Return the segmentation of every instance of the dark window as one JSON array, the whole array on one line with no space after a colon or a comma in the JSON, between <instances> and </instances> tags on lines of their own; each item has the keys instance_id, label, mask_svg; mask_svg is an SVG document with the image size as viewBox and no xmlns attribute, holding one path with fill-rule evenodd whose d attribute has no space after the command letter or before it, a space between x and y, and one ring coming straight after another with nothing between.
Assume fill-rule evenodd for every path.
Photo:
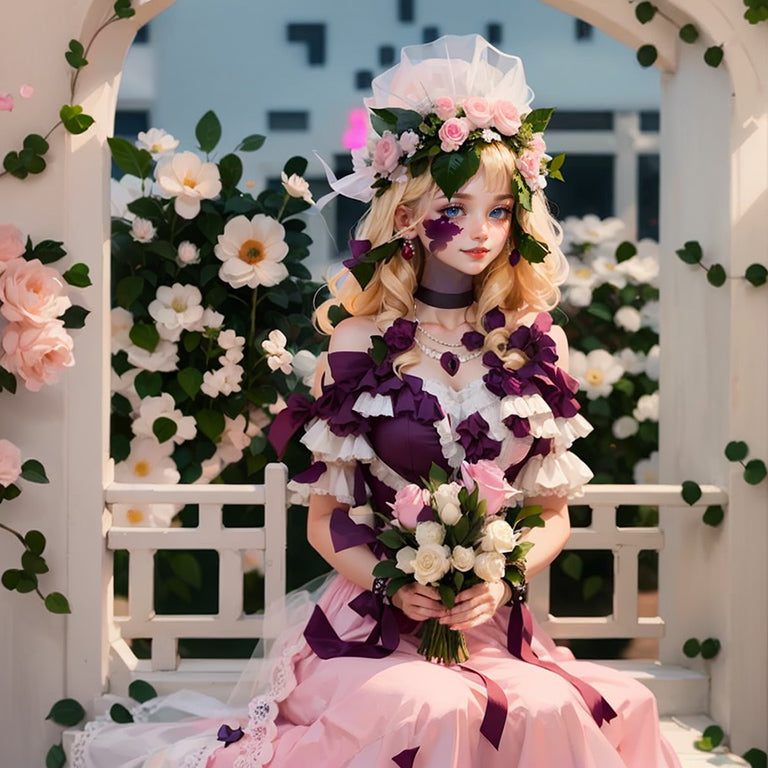
<instances>
[{"instance_id":1,"label":"dark window","mask_svg":"<svg viewBox=\"0 0 768 768\"><path fill-rule=\"evenodd\" d=\"M287 25L287 38L289 42L306 43L308 56L307 63L312 66L325 64L326 56L326 25L322 23L292 23Z\"/></svg>"},{"instance_id":2,"label":"dark window","mask_svg":"<svg viewBox=\"0 0 768 768\"><path fill-rule=\"evenodd\" d=\"M395 47L391 45L383 45L379 47L379 63L383 66L393 65L395 61Z\"/></svg>"},{"instance_id":3,"label":"dark window","mask_svg":"<svg viewBox=\"0 0 768 768\"><path fill-rule=\"evenodd\" d=\"M413 22L415 17L415 0L399 0L398 5L398 19L402 22Z\"/></svg>"},{"instance_id":4,"label":"dark window","mask_svg":"<svg viewBox=\"0 0 768 768\"><path fill-rule=\"evenodd\" d=\"M637 192L638 202L638 238L651 238L658 241L659 233L659 197L660 159L658 154L639 154L638 159L638 188Z\"/></svg>"},{"instance_id":5,"label":"dark window","mask_svg":"<svg viewBox=\"0 0 768 768\"><path fill-rule=\"evenodd\" d=\"M149 42L150 37L149 30L149 24L144 24L137 32L134 38L134 43L144 44Z\"/></svg>"},{"instance_id":6,"label":"dark window","mask_svg":"<svg viewBox=\"0 0 768 768\"><path fill-rule=\"evenodd\" d=\"M502 25L499 23L488 23L486 29L486 38L489 43L493 45L499 45L502 41Z\"/></svg>"},{"instance_id":7,"label":"dark window","mask_svg":"<svg viewBox=\"0 0 768 768\"><path fill-rule=\"evenodd\" d=\"M439 30L437 26L427 26L422 29L422 42L426 44L431 42L435 40L439 37Z\"/></svg>"},{"instance_id":8,"label":"dark window","mask_svg":"<svg viewBox=\"0 0 768 768\"><path fill-rule=\"evenodd\" d=\"M269 111L267 115L268 129L275 131L305 131L309 129L309 113L306 111Z\"/></svg>"},{"instance_id":9,"label":"dark window","mask_svg":"<svg viewBox=\"0 0 768 768\"><path fill-rule=\"evenodd\" d=\"M564 111L556 110L548 126L549 130L596 131L612 131L614 126L614 116L612 112L606 111Z\"/></svg>"},{"instance_id":10,"label":"dark window","mask_svg":"<svg viewBox=\"0 0 768 768\"><path fill-rule=\"evenodd\" d=\"M659 132L660 128L660 115L659 111L640 111L640 128L642 132L653 133Z\"/></svg>"},{"instance_id":11,"label":"dark window","mask_svg":"<svg viewBox=\"0 0 768 768\"><path fill-rule=\"evenodd\" d=\"M592 25L579 19L575 19L575 38L580 41L591 40L593 36L593 29Z\"/></svg>"},{"instance_id":12,"label":"dark window","mask_svg":"<svg viewBox=\"0 0 768 768\"><path fill-rule=\"evenodd\" d=\"M582 217L591 213L603 218L614 215L614 169L615 159L613 155L599 154L573 154L567 153L563 171L565 182L550 181L545 192L552 205L554 214L560 221L569 216ZM556 156L557 150L553 149L551 153Z\"/></svg>"},{"instance_id":13,"label":"dark window","mask_svg":"<svg viewBox=\"0 0 768 768\"><path fill-rule=\"evenodd\" d=\"M355 73L355 88L358 90L370 90L373 75L370 70L360 70Z\"/></svg>"}]
</instances>

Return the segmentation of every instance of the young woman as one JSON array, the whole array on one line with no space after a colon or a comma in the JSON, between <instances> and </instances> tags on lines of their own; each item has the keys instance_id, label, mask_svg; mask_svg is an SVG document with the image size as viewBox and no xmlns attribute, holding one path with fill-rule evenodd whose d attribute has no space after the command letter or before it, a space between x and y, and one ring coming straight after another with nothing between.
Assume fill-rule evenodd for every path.
<instances>
[{"instance_id":1,"label":"young woman","mask_svg":"<svg viewBox=\"0 0 768 768\"><path fill-rule=\"evenodd\" d=\"M451 610L444 606L433 583L411 582L386 599L386 580L372 575L381 555L373 541L383 522L372 514L391 511L397 492L427 476L434 463L450 474L481 462L494 462L524 504L540 505L545 526L528 529L527 581L554 561L570 534L566 499L592 477L590 471L567 448L591 429L577 411L564 334L549 318L567 268L542 189L560 165L546 155L542 134L549 112L532 110L521 62L471 35L404 49L400 64L374 81L374 98L369 101L376 135L356 157L353 176L332 183L339 193L372 201L343 272L331 282L333 297L317 310L317 324L331 334L327 366L313 404L304 403L304 440L316 461L293 485L309 487L309 540L335 570L308 619L280 637L267 678L240 721L230 713L190 724L129 726L126 730L150 758L129 765L223 768L392 768L675 768L680 762L660 735L655 699L645 686L600 665L577 661L538 629L513 584L491 577L461 592ZM428 618L465 633L470 658L458 665L430 664L419 652L418 630ZM85 765L107 765L109 739L106 732L89 743ZM298 411L292 407L274 423L270 438L282 446ZM339 307L349 316L333 325L329 318Z\"/></svg>"}]
</instances>

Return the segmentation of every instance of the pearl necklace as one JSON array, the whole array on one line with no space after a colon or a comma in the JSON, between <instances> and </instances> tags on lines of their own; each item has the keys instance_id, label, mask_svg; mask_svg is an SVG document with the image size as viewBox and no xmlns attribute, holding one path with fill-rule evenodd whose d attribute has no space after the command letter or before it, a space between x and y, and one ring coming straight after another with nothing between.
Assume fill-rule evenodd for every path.
<instances>
[{"instance_id":1,"label":"pearl necklace","mask_svg":"<svg viewBox=\"0 0 768 768\"><path fill-rule=\"evenodd\" d=\"M440 360L446 353L431 348L424 345L418 338L414 338L416 344L423 353L429 357L435 359ZM463 363L478 357L483 353L483 349L481 348L465 354L449 353L454 355L460 363ZM463 346L460 344L458 345L450 345L453 346Z\"/></svg>"},{"instance_id":2,"label":"pearl necklace","mask_svg":"<svg viewBox=\"0 0 768 768\"><path fill-rule=\"evenodd\" d=\"M444 346L452 348L459 348L463 346L463 342L448 342L440 339L434 336L427 331L419 324L417 318L417 331L421 332L425 336L432 341Z\"/></svg>"}]
</instances>

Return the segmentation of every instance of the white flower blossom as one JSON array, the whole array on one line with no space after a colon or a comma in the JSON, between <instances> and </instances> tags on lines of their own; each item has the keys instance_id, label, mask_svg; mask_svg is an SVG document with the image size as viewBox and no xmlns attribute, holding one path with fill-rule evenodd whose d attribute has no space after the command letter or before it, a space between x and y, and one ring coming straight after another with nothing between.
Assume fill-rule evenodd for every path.
<instances>
[{"instance_id":1,"label":"white flower blossom","mask_svg":"<svg viewBox=\"0 0 768 768\"><path fill-rule=\"evenodd\" d=\"M119 181L114 179L110 179L111 199L111 216L133 221L136 217L128 208L129 204L142 197L153 196L156 192L154 183L147 179L143 180L133 174L124 174Z\"/></svg>"},{"instance_id":2,"label":"white flower blossom","mask_svg":"<svg viewBox=\"0 0 768 768\"><path fill-rule=\"evenodd\" d=\"M615 217L611 217L601 220L597 215L589 214L581 218L568 216L563 224L564 238L564 250L571 251L574 246L593 246L608 243L618 242L625 230L625 226L622 220Z\"/></svg>"},{"instance_id":3,"label":"white flower blossom","mask_svg":"<svg viewBox=\"0 0 768 768\"><path fill-rule=\"evenodd\" d=\"M458 545L453 548L451 558L451 564L457 571L466 572L472 569L475 563L476 554L473 548Z\"/></svg>"},{"instance_id":4,"label":"white flower blossom","mask_svg":"<svg viewBox=\"0 0 768 768\"><path fill-rule=\"evenodd\" d=\"M309 204L313 206L314 202L309 186L309 183L301 176L297 174L292 174L289 178L285 172L281 172L282 185L287 193L290 197L302 199Z\"/></svg>"},{"instance_id":5,"label":"white flower blossom","mask_svg":"<svg viewBox=\"0 0 768 768\"><path fill-rule=\"evenodd\" d=\"M614 256L603 255L599 255L592 260L592 267L595 272L597 283L608 283L619 289L625 287L627 280L626 274L621 270Z\"/></svg>"},{"instance_id":6,"label":"white flower blossom","mask_svg":"<svg viewBox=\"0 0 768 768\"><path fill-rule=\"evenodd\" d=\"M179 333L183 330L191 330L197 326L202 318L204 310L201 304L202 296L200 291L195 285L183 285L175 282L172 286L159 286L156 293L156 297L148 306L149 313L156 322L159 332L161 326L172 333ZM178 336L174 339L171 334L170 340L177 340Z\"/></svg>"},{"instance_id":7,"label":"white flower blossom","mask_svg":"<svg viewBox=\"0 0 768 768\"><path fill-rule=\"evenodd\" d=\"M491 552L482 552L476 555L475 561L473 568L476 575L482 580L486 582L491 582L501 580L505 574L506 568L506 558L504 554L493 551Z\"/></svg>"},{"instance_id":8,"label":"white flower blossom","mask_svg":"<svg viewBox=\"0 0 768 768\"><path fill-rule=\"evenodd\" d=\"M131 417L135 416L138 412L141 404L141 399L135 389L135 379L140 370L136 368L130 368L119 376L112 368L110 372L110 389L112 393L120 394L128 400L131 406Z\"/></svg>"},{"instance_id":9,"label":"white flower blossom","mask_svg":"<svg viewBox=\"0 0 768 768\"><path fill-rule=\"evenodd\" d=\"M574 307L588 307L592 300L592 293L596 283L597 277L595 272L591 266L580 260L576 259L569 259L570 269L564 288L564 300Z\"/></svg>"},{"instance_id":10,"label":"white flower blossom","mask_svg":"<svg viewBox=\"0 0 768 768\"><path fill-rule=\"evenodd\" d=\"M152 156L154 160L161 156L175 151L180 142L165 130L152 127L147 132L139 132L135 143L138 148L147 150Z\"/></svg>"},{"instance_id":11,"label":"white flower blossom","mask_svg":"<svg viewBox=\"0 0 768 768\"><path fill-rule=\"evenodd\" d=\"M570 363L570 372L580 383L589 399L593 399L610 394L613 384L621 378L624 373L624 367L618 359L605 350L599 349L589 352L586 356L582 351L575 350L571 352Z\"/></svg>"},{"instance_id":12,"label":"white flower blossom","mask_svg":"<svg viewBox=\"0 0 768 768\"><path fill-rule=\"evenodd\" d=\"M203 382L201 386L201 390L205 394L211 397L216 397L220 394L227 396L235 392L239 392L241 388L240 384L245 370L239 365L227 362L222 365L222 367L214 371L206 371L203 375Z\"/></svg>"},{"instance_id":13,"label":"white flower blossom","mask_svg":"<svg viewBox=\"0 0 768 768\"><path fill-rule=\"evenodd\" d=\"M631 375L638 375L644 372L646 363L646 358L644 353L635 351L630 348L624 348L615 355L623 366L626 372Z\"/></svg>"},{"instance_id":14,"label":"white flower blossom","mask_svg":"<svg viewBox=\"0 0 768 768\"><path fill-rule=\"evenodd\" d=\"M216 452L221 458L223 462L230 464L239 461L242 457L244 449L249 445L251 439L248 435L246 429L246 422L244 414L240 414L233 419L225 415L225 427L219 443L217 447Z\"/></svg>"},{"instance_id":15,"label":"white flower blossom","mask_svg":"<svg viewBox=\"0 0 768 768\"><path fill-rule=\"evenodd\" d=\"M194 330L213 329L217 329L222 327L225 319L223 314L217 312L209 307L204 310L200 323L200 327Z\"/></svg>"},{"instance_id":16,"label":"white flower blossom","mask_svg":"<svg viewBox=\"0 0 768 768\"><path fill-rule=\"evenodd\" d=\"M488 552L493 551L502 553L513 551L519 536L505 520L501 519L496 519L489 522L485 527L484 534L480 544L481 549Z\"/></svg>"},{"instance_id":17,"label":"white flower blossom","mask_svg":"<svg viewBox=\"0 0 768 768\"><path fill-rule=\"evenodd\" d=\"M491 143L497 141L501 141L501 136L495 131L489 128L484 128L481 133L481 138L487 143ZM541 184L541 177L539 180L539 184Z\"/></svg>"},{"instance_id":18,"label":"white flower blossom","mask_svg":"<svg viewBox=\"0 0 768 768\"><path fill-rule=\"evenodd\" d=\"M185 219L194 219L199 212L201 200L215 198L221 191L221 182L218 168L215 163L202 161L195 153L186 151L161 159L155 169L155 177L158 185L165 194L175 198L174 208L177 214Z\"/></svg>"},{"instance_id":19,"label":"white flower blossom","mask_svg":"<svg viewBox=\"0 0 768 768\"><path fill-rule=\"evenodd\" d=\"M111 351L113 354L128 347L132 343L129 335L134 323L134 319L131 312L121 307L116 307L111 310Z\"/></svg>"},{"instance_id":20,"label":"white flower blossom","mask_svg":"<svg viewBox=\"0 0 768 768\"><path fill-rule=\"evenodd\" d=\"M200 254L199 249L196 245L189 241L182 241L177 248L177 255L176 259L177 263L180 267L198 263L200 260Z\"/></svg>"},{"instance_id":21,"label":"white flower blossom","mask_svg":"<svg viewBox=\"0 0 768 768\"><path fill-rule=\"evenodd\" d=\"M166 392L158 396L144 398L141 402L139 409L139 415L132 425L132 430L136 436L154 438L153 425L158 418L168 418L176 424L177 430L171 439L173 443L178 444L195 438L197 431L194 416L185 416L176 406L173 396Z\"/></svg>"},{"instance_id":22,"label":"white flower blossom","mask_svg":"<svg viewBox=\"0 0 768 768\"><path fill-rule=\"evenodd\" d=\"M130 454L124 461L118 462L115 466L115 481L126 483L142 483L175 484L180 482L180 475L171 456L173 443L169 441L161 444L154 438L137 437L130 442Z\"/></svg>"},{"instance_id":23,"label":"white flower blossom","mask_svg":"<svg viewBox=\"0 0 768 768\"><path fill-rule=\"evenodd\" d=\"M414 562L417 553L415 549L409 546L405 546L396 552L396 565L403 573L410 574L414 573Z\"/></svg>"},{"instance_id":24,"label":"white flower blossom","mask_svg":"<svg viewBox=\"0 0 768 768\"><path fill-rule=\"evenodd\" d=\"M657 285L659 272L659 264L658 245L654 240L644 239L637 244L637 254L619 264L619 269L626 274L634 284L640 284Z\"/></svg>"},{"instance_id":25,"label":"white flower blossom","mask_svg":"<svg viewBox=\"0 0 768 768\"><path fill-rule=\"evenodd\" d=\"M178 362L178 352L177 345L173 342L161 339L152 352L132 344L126 348L129 362L136 367L151 371L168 372L176 369Z\"/></svg>"},{"instance_id":26,"label":"white flower blossom","mask_svg":"<svg viewBox=\"0 0 768 768\"><path fill-rule=\"evenodd\" d=\"M164 503L134 503L130 504L120 503L111 504L112 522L113 527L141 527L164 528L171 527L172 520L179 510L177 505Z\"/></svg>"},{"instance_id":27,"label":"white flower blossom","mask_svg":"<svg viewBox=\"0 0 768 768\"><path fill-rule=\"evenodd\" d=\"M659 301L649 301L644 304L641 310L643 325L650 328L658 334L660 329L660 324Z\"/></svg>"},{"instance_id":28,"label":"white flower blossom","mask_svg":"<svg viewBox=\"0 0 768 768\"><path fill-rule=\"evenodd\" d=\"M303 349L296 352L293 358L293 371L301 379L305 386L311 389L313 387L318 363L318 357L308 350Z\"/></svg>"},{"instance_id":29,"label":"white flower blossom","mask_svg":"<svg viewBox=\"0 0 768 768\"><path fill-rule=\"evenodd\" d=\"M614 315L614 323L619 327L633 333L639 330L641 326L641 314L635 307L629 306L623 306L618 309Z\"/></svg>"},{"instance_id":30,"label":"white flower blossom","mask_svg":"<svg viewBox=\"0 0 768 768\"><path fill-rule=\"evenodd\" d=\"M638 422L647 420L650 421L658 421L659 417L659 394L658 391L651 394L642 395L638 400L637 404L633 412L633 416Z\"/></svg>"},{"instance_id":31,"label":"white flower blossom","mask_svg":"<svg viewBox=\"0 0 768 768\"><path fill-rule=\"evenodd\" d=\"M272 371L281 370L286 374L290 374L292 370L292 365L293 355L284 348L287 342L286 336L280 331L276 329L270 332L268 338L262 342L261 346L267 354L267 363Z\"/></svg>"},{"instance_id":32,"label":"white flower blossom","mask_svg":"<svg viewBox=\"0 0 768 768\"><path fill-rule=\"evenodd\" d=\"M659 454L655 450L648 458L639 460L636 464L633 471L634 481L637 484L658 484L659 480Z\"/></svg>"},{"instance_id":33,"label":"white flower blossom","mask_svg":"<svg viewBox=\"0 0 768 768\"><path fill-rule=\"evenodd\" d=\"M425 585L437 583L450 569L450 558L451 551L448 546L435 543L428 543L420 546L412 562L414 570L414 577L420 584Z\"/></svg>"},{"instance_id":34,"label":"white flower blossom","mask_svg":"<svg viewBox=\"0 0 768 768\"><path fill-rule=\"evenodd\" d=\"M612 425L612 434L618 439L622 440L632 436L638 432L639 426L637 422L632 416L625 415L618 418Z\"/></svg>"},{"instance_id":35,"label":"white flower blossom","mask_svg":"<svg viewBox=\"0 0 768 768\"><path fill-rule=\"evenodd\" d=\"M645 372L648 377L654 381L658 381L660 377L660 348L658 344L655 344L648 352L645 362Z\"/></svg>"},{"instance_id":36,"label":"white flower blossom","mask_svg":"<svg viewBox=\"0 0 768 768\"><path fill-rule=\"evenodd\" d=\"M419 545L423 546L431 543L442 544L444 540L446 531L441 523L435 521L417 522L415 534L416 539Z\"/></svg>"},{"instance_id":37,"label":"white flower blossom","mask_svg":"<svg viewBox=\"0 0 768 768\"><path fill-rule=\"evenodd\" d=\"M133 240L140 243L147 243L152 242L155 238L157 233L155 228L151 221L137 216L133 220L131 227L130 233Z\"/></svg>"},{"instance_id":38,"label":"white flower blossom","mask_svg":"<svg viewBox=\"0 0 768 768\"><path fill-rule=\"evenodd\" d=\"M224 232L218 236L218 243L214 248L215 255L222 263L219 272L219 278L234 288L277 285L288 276L288 270L282 262L290 249L284 239L285 231L281 223L265 214L256 214L251 220L242 215L234 217L225 225Z\"/></svg>"}]
</instances>

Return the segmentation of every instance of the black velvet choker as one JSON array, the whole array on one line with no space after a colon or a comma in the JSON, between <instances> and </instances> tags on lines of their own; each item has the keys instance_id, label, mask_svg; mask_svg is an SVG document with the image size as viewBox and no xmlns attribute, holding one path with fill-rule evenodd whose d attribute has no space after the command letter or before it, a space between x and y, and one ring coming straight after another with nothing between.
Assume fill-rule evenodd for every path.
<instances>
[{"instance_id":1,"label":"black velvet choker","mask_svg":"<svg viewBox=\"0 0 768 768\"><path fill-rule=\"evenodd\" d=\"M452 309L468 307L474 302L474 290L471 289L462 293L447 293L440 291L433 290L423 286L419 286L414 295L415 298L427 305L438 308Z\"/></svg>"}]
</instances>

